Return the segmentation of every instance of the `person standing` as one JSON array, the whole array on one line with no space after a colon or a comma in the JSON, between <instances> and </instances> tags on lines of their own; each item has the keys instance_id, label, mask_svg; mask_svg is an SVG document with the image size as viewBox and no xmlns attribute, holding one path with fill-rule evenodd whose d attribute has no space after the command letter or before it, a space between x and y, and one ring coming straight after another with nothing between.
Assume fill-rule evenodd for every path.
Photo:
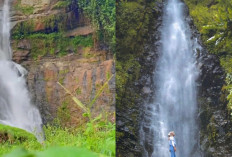
<instances>
[{"instance_id":1,"label":"person standing","mask_svg":"<svg viewBox=\"0 0 232 157\"><path fill-rule=\"evenodd\" d=\"M169 150L171 154L171 157L176 157L175 153L176 151L176 142L174 137L175 135L174 131L173 131L168 134L169 140Z\"/></svg>"}]
</instances>

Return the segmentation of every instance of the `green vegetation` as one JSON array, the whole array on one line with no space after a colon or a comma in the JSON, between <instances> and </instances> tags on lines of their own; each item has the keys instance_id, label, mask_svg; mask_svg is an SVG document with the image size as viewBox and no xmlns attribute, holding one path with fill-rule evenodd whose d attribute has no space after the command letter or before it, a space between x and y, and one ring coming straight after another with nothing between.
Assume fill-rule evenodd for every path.
<instances>
[{"instance_id":1,"label":"green vegetation","mask_svg":"<svg viewBox=\"0 0 232 157\"><path fill-rule=\"evenodd\" d=\"M147 44L148 30L152 29L151 28L151 24L152 24L151 20L152 16L153 8L151 8L155 6L155 2L145 3L144 2L139 0L134 0L136 1L125 2L121 2L117 4L118 8L117 11L118 15L117 20L117 42L118 48L117 46L117 51L123 55L124 52L131 53L142 53L143 47L146 42Z\"/></svg>"},{"instance_id":2,"label":"green vegetation","mask_svg":"<svg viewBox=\"0 0 232 157\"><path fill-rule=\"evenodd\" d=\"M37 142L35 136L21 129L16 128L8 126L7 126L0 124L0 144L1 142L0 149L0 156L1 156L6 153L10 151L18 146L20 146L31 149L39 149L41 148L41 144Z\"/></svg>"},{"instance_id":3,"label":"green vegetation","mask_svg":"<svg viewBox=\"0 0 232 157\"><path fill-rule=\"evenodd\" d=\"M224 0L185 0L185 1L190 9L190 15L194 18L194 23L197 27L201 34L203 41L210 53L216 54L220 58L220 62L222 66L225 70L227 74L226 82L226 86L223 88L229 93L227 97L228 103L227 107L230 114L232 115L232 83L231 79L232 73L232 1Z\"/></svg>"},{"instance_id":4,"label":"green vegetation","mask_svg":"<svg viewBox=\"0 0 232 157\"><path fill-rule=\"evenodd\" d=\"M63 56L71 52L77 52L78 47L91 47L93 46L93 42L92 37L91 35L85 37L81 36L76 36L72 38L66 37L65 37L63 33L52 33L48 34L40 33L37 33L33 34L24 36L24 39L29 41L31 45L31 51L30 55L35 59L39 58L37 57L42 57L48 55L50 55L55 56L53 55ZM22 39L14 39L16 40L16 44L17 43Z\"/></svg>"},{"instance_id":5,"label":"green vegetation","mask_svg":"<svg viewBox=\"0 0 232 157\"><path fill-rule=\"evenodd\" d=\"M78 5L91 20L92 24L96 29L98 35L97 36L98 40L110 46L110 49L114 51L116 42L115 31L116 16L115 10L116 12L115 5L115 0L88 0L90 1L82 0L78 0Z\"/></svg>"},{"instance_id":6,"label":"green vegetation","mask_svg":"<svg viewBox=\"0 0 232 157\"><path fill-rule=\"evenodd\" d=\"M78 128L66 128L60 127L59 122L55 125L48 125L44 127L45 137L46 135L46 140L42 144L38 143L34 136L20 129L15 128L7 126L0 125L1 132L7 133L6 140L1 136L0 141L1 139L0 152L0 156L6 153L10 153L13 149L15 151L11 153L11 156L18 157L16 156L22 157L16 153L18 151L17 148L22 148L26 149L29 153L21 150L21 153L30 154L36 156L34 157L39 157L53 149L52 147L58 147L54 149L63 149L63 151L55 152L58 154L66 151L70 149L79 148L85 148L93 152L97 152L100 156L100 154L105 154L105 156L115 156L115 125L105 120L99 119L95 124L89 123ZM62 146L66 146L68 148L63 148ZM9 155L5 155L8 157Z\"/></svg>"},{"instance_id":7,"label":"green vegetation","mask_svg":"<svg viewBox=\"0 0 232 157\"><path fill-rule=\"evenodd\" d=\"M20 144L18 143L23 142L28 140L32 141L36 141L36 139L34 135L25 131L24 130L13 127L8 126L4 125L1 125L0 123L0 141L1 143L6 142L15 143Z\"/></svg>"},{"instance_id":8,"label":"green vegetation","mask_svg":"<svg viewBox=\"0 0 232 157\"><path fill-rule=\"evenodd\" d=\"M33 6L25 6L21 5L21 0L17 0L17 4L16 2L15 7L16 10L21 12L26 15L28 15L33 14L34 8Z\"/></svg>"},{"instance_id":9,"label":"green vegetation","mask_svg":"<svg viewBox=\"0 0 232 157\"><path fill-rule=\"evenodd\" d=\"M193 18L196 25L200 31L202 35L202 38L206 44L207 47L210 52L219 55L219 56L224 55L225 52L230 55L232 54L232 5L232 1L224 0L200 0L202 1L194 0L186 0L186 1L190 8L190 13Z\"/></svg>"},{"instance_id":10,"label":"green vegetation","mask_svg":"<svg viewBox=\"0 0 232 157\"><path fill-rule=\"evenodd\" d=\"M24 39L25 36L29 36L31 33L32 32L33 32L35 25L34 27L35 23L34 20L30 20L22 22L15 26L15 27L12 32L12 39L16 39L18 40L20 39Z\"/></svg>"}]
</instances>

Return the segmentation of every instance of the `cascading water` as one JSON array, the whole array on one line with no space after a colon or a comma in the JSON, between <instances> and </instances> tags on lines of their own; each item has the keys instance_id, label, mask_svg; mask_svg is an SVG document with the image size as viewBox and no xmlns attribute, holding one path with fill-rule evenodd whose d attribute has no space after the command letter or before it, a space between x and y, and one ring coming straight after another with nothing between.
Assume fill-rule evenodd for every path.
<instances>
[{"instance_id":1,"label":"cascading water","mask_svg":"<svg viewBox=\"0 0 232 157\"><path fill-rule=\"evenodd\" d=\"M184 4L178 0L167 0L167 3L164 8L163 23L162 25L161 40L162 45L159 59L156 65L155 77L155 88L156 86L154 103L147 106L145 113L145 119L143 123L141 137L142 144L144 145L144 157L169 157L170 155L169 151L168 132L175 131L177 144L177 151L176 153L177 157L200 157L201 155L198 145L198 128L196 120L197 116L196 114L197 110L197 97L196 80L198 76L198 70L196 66L196 48L199 48L195 40L191 39L191 31L189 25L184 19L183 10ZM146 146L146 144L151 146Z\"/></svg>"},{"instance_id":2,"label":"cascading water","mask_svg":"<svg viewBox=\"0 0 232 157\"><path fill-rule=\"evenodd\" d=\"M16 127L21 128L35 134L37 136L38 140L42 141L43 139L42 122L40 114L37 108L31 104L29 94L27 89L26 82L24 77L27 72L22 66L11 61L12 55L10 44L10 18L9 13L10 11L9 0L5 0L1 10L0 33L0 123Z\"/></svg>"}]
</instances>

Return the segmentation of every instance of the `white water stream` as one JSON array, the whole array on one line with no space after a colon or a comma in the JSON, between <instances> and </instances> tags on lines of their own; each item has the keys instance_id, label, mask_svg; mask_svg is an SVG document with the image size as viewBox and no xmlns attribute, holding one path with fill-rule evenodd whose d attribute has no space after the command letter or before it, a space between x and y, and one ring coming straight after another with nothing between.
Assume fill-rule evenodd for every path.
<instances>
[{"instance_id":1,"label":"white water stream","mask_svg":"<svg viewBox=\"0 0 232 157\"><path fill-rule=\"evenodd\" d=\"M12 53L10 45L10 0L5 0L3 6L1 6L0 19L0 123L16 127L21 128L35 134L40 142L43 138L42 123L41 117L39 111L35 106L31 104L30 96L28 92L26 83L25 76L28 72L21 66L11 61L12 57Z\"/></svg>"},{"instance_id":2,"label":"white water stream","mask_svg":"<svg viewBox=\"0 0 232 157\"><path fill-rule=\"evenodd\" d=\"M153 151L149 153L145 148L144 156L161 157L170 157L168 138L167 136L169 131L175 131L176 135L175 137L177 142L177 151L176 153L177 157L199 157L201 156L198 145L198 125L196 121L197 115L196 116L197 108L197 97L196 80L198 76L198 70L196 67L196 49L197 47L196 40L191 39L191 31L189 25L184 19L183 10L184 4L178 0L167 0L164 10L161 38L162 47L158 61L156 64L155 79L156 92L155 101L152 105L147 104L146 116L145 118L151 121L148 127L150 131L142 131L142 141L144 137L152 139Z\"/></svg>"}]
</instances>

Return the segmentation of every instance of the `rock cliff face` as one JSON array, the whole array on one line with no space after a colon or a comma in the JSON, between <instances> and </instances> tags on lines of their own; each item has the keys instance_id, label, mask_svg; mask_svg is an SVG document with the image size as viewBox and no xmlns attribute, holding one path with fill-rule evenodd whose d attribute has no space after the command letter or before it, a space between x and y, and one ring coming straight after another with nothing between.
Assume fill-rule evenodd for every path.
<instances>
[{"instance_id":1,"label":"rock cliff face","mask_svg":"<svg viewBox=\"0 0 232 157\"><path fill-rule=\"evenodd\" d=\"M70 95L65 92L65 91L57 82L61 83L67 89L75 96L85 104L87 104L92 100L99 90L107 80L108 77L114 73L114 64L112 59L106 60L105 52L97 52L99 53L93 52L96 56L87 59L81 56L71 55L73 54L60 58L49 59L45 58L35 64L34 61L28 60L23 62L22 65L27 68L29 72L28 77L28 85L31 92L34 100L36 104L40 108L44 122L51 121L54 117L58 117L62 122L67 123L71 126L81 123L82 113L80 109L73 101ZM106 116L113 117L114 105L114 80L111 80L108 87L104 91L94 104L92 108L93 116L96 116L104 111L103 115L104 114L110 114Z\"/></svg>"},{"instance_id":2,"label":"rock cliff face","mask_svg":"<svg viewBox=\"0 0 232 157\"><path fill-rule=\"evenodd\" d=\"M232 143L231 131L232 125L226 106L225 98L225 94L221 91L223 87L225 76L224 72L220 66L219 60L216 56L210 55L203 55L201 59L200 68L201 66L201 74L199 82L198 104L199 108L199 112L198 116L200 124L200 141L201 149L205 157L231 157L232 153L231 149Z\"/></svg>"},{"instance_id":3,"label":"rock cliff face","mask_svg":"<svg viewBox=\"0 0 232 157\"><path fill-rule=\"evenodd\" d=\"M197 65L200 70L199 80L197 81L198 85L198 110L199 132L199 140L201 150L204 157L227 157L231 156L231 143L232 145L231 130L232 124L226 106L227 102L226 101L226 93L223 92L223 86L225 83L225 75L224 71L220 65L219 59L217 56L209 54L207 50L200 39L200 35L193 23L192 19L189 17L187 19L189 22L193 33L193 37L199 39L198 43L202 46L202 50L199 50L198 61ZM189 16L187 8L186 9L186 16Z\"/></svg>"},{"instance_id":4,"label":"rock cliff face","mask_svg":"<svg viewBox=\"0 0 232 157\"><path fill-rule=\"evenodd\" d=\"M57 117L61 121L63 125L70 126L78 125L86 120L83 118L81 109L74 103L71 97L58 83L62 84L66 88L83 103L87 105L91 102L109 77L115 74L113 55L109 52L94 48L91 44L77 45L87 38L91 42L94 29L91 27L90 22L78 8L76 0L69 1L53 0L14 0L12 3L11 15L12 27L12 42L13 60L26 68L29 72L27 77L28 81L28 87L32 97L33 102L40 110L44 124L51 122ZM98 116L101 112L107 119L113 119L115 108L115 77L113 77L100 96L93 105L91 109L93 116ZM55 37L50 41L51 32Z\"/></svg>"}]
</instances>

